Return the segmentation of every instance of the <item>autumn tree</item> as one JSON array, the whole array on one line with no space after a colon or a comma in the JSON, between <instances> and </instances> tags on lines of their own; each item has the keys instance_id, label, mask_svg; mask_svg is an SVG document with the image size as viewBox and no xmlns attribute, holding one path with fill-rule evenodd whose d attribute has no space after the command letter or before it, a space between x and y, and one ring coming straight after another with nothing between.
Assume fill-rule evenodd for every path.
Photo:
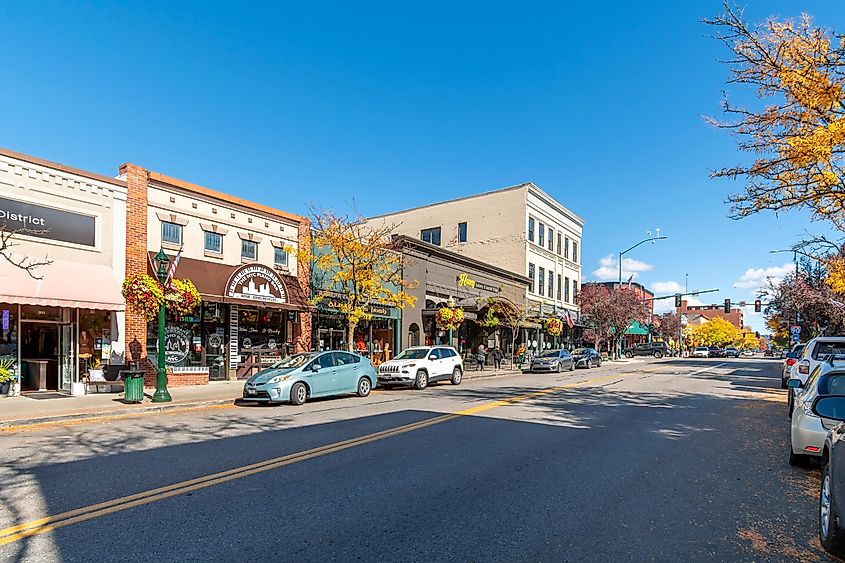
<instances>
[{"instance_id":1,"label":"autumn tree","mask_svg":"<svg viewBox=\"0 0 845 563\"><path fill-rule=\"evenodd\" d=\"M740 150L753 154L753 161L715 171L712 176L718 178L744 179L745 191L729 196L733 218L746 217L765 210L807 209L814 219L828 219L841 229L845 226L845 69L845 36L815 26L807 14L796 20L770 18L759 26L753 26L744 21L742 12L732 7L726 1L724 14L705 22L717 29L716 37L726 45L732 56L726 62L730 68L729 84L748 85L760 103L754 108L736 106L725 99L722 104L729 121L709 119L712 124L732 132L737 137Z\"/></svg>"},{"instance_id":2,"label":"autumn tree","mask_svg":"<svg viewBox=\"0 0 845 563\"><path fill-rule=\"evenodd\" d=\"M341 216L330 210L312 210L312 247L298 249L299 260L310 260L315 274L312 301L316 304L331 301L331 306L345 316L347 321L346 344L348 350L352 351L355 330L360 322L372 319L372 306L413 307L416 299L407 292L403 280L402 255L396 241L392 238L393 226L383 225L375 227L356 217Z\"/></svg>"},{"instance_id":3,"label":"autumn tree","mask_svg":"<svg viewBox=\"0 0 845 563\"><path fill-rule=\"evenodd\" d=\"M664 338L673 341L678 341L682 326L680 315L676 313L667 313L658 317L657 318L657 333Z\"/></svg>"},{"instance_id":4,"label":"autumn tree","mask_svg":"<svg viewBox=\"0 0 845 563\"><path fill-rule=\"evenodd\" d=\"M804 261L797 271L787 276L777 283L769 282L768 287L762 291L761 295L768 303L764 312L769 326L778 342L789 336L789 327L796 324L802 327L801 339L805 340L821 334L836 334L845 328L845 302L845 296L837 295L831 286L828 270L821 263Z\"/></svg>"},{"instance_id":5,"label":"autumn tree","mask_svg":"<svg viewBox=\"0 0 845 563\"><path fill-rule=\"evenodd\" d=\"M503 296L499 296L487 299L488 315L482 322L482 326L490 328L497 326L503 326L509 328L511 332L511 351L514 355L516 351L515 343L520 331L526 324L529 316L529 312L524 302L519 303Z\"/></svg>"},{"instance_id":6,"label":"autumn tree","mask_svg":"<svg viewBox=\"0 0 845 563\"><path fill-rule=\"evenodd\" d=\"M635 292L624 287L609 288L602 284L583 284L578 297L582 315L586 318L589 334L595 342L595 348L600 351L602 342L608 341L612 346L615 355L620 341L623 337L631 322L636 321L645 322L649 321L649 311L644 301L639 298Z\"/></svg>"},{"instance_id":7,"label":"autumn tree","mask_svg":"<svg viewBox=\"0 0 845 563\"><path fill-rule=\"evenodd\" d=\"M0 260L5 262L16 268L26 271L29 276L36 280L42 279L42 276L38 274L38 268L48 265L52 263L46 256L42 259L23 255L16 255L12 249L20 245L16 238L20 235L25 235L36 236L46 231L26 228L20 228L16 229L8 228L5 222L0 224Z\"/></svg>"},{"instance_id":8,"label":"autumn tree","mask_svg":"<svg viewBox=\"0 0 845 563\"><path fill-rule=\"evenodd\" d=\"M720 317L715 317L707 322L696 326L691 329L690 334L691 341L694 346L716 346L721 347L734 345L742 339L741 332L730 322Z\"/></svg>"}]
</instances>

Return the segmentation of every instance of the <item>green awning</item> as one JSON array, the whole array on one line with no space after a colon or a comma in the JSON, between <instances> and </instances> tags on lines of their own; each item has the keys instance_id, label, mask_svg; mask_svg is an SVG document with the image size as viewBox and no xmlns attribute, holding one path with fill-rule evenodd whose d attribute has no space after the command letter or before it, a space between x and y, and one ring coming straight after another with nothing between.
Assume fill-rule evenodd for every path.
<instances>
[{"instance_id":1,"label":"green awning","mask_svg":"<svg viewBox=\"0 0 845 563\"><path fill-rule=\"evenodd\" d=\"M644 327L637 321L632 321L629 325L627 330L626 330L625 334L630 335L648 335L649 333L648 328Z\"/></svg>"}]
</instances>

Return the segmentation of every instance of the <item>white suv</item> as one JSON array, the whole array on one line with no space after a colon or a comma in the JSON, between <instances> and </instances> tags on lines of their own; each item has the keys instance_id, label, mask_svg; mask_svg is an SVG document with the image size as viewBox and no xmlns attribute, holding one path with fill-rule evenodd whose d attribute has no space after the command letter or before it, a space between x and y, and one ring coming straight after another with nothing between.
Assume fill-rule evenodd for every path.
<instances>
[{"instance_id":1,"label":"white suv","mask_svg":"<svg viewBox=\"0 0 845 563\"><path fill-rule=\"evenodd\" d=\"M412 347L405 350L393 359L383 363L378 368L378 383L383 386L398 385L412 385L417 389L424 389L431 382L442 380L450 380L452 384L457 385L461 383L463 372L463 366L461 358L454 348L447 346L425 346L423 347Z\"/></svg>"},{"instance_id":2,"label":"white suv","mask_svg":"<svg viewBox=\"0 0 845 563\"><path fill-rule=\"evenodd\" d=\"M809 374L829 357L833 356L834 363L845 361L845 336L835 337L819 336L808 341L798 361L790 369L788 378L795 378L800 380L802 384L806 384ZM788 415L791 417L795 398L799 392L794 389L789 389L788 396Z\"/></svg>"}]
</instances>

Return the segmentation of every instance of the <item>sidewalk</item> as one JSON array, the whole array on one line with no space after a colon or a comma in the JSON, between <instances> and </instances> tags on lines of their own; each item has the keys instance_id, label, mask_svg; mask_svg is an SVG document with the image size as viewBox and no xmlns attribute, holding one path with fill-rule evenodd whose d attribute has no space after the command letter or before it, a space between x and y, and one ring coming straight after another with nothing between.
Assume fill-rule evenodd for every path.
<instances>
[{"instance_id":1,"label":"sidewalk","mask_svg":"<svg viewBox=\"0 0 845 563\"><path fill-rule=\"evenodd\" d=\"M23 396L0 398L0 429L16 426L50 423L67 420L180 409L206 407L216 405L230 404L242 396L243 381L224 381L195 386L169 388L173 401L168 403L151 403L152 389L145 389L145 400L139 404L126 404L122 402L123 393L98 393L77 397L69 396L61 398L37 399Z\"/></svg>"}]
</instances>

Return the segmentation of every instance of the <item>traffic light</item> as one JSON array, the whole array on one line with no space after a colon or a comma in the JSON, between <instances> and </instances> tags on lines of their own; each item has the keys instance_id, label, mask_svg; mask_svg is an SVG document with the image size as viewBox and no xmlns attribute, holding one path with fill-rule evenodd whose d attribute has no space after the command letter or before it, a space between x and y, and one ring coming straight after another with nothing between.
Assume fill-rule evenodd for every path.
<instances>
[{"instance_id":1,"label":"traffic light","mask_svg":"<svg viewBox=\"0 0 845 563\"><path fill-rule=\"evenodd\" d=\"M681 294L675 294L675 306L676 308L680 308L681 306Z\"/></svg>"},{"instance_id":2,"label":"traffic light","mask_svg":"<svg viewBox=\"0 0 845 563\"><path fill-rule=\"evenodd\" d=\"M759 300L755 300L754 305L754 311L759 313L762 309L762 305L761 300L757 299Z\"/></svg>"},{"instance_id":3,"label":"traffic light","mask_svg":"<svg viewBox=\"0 0 845 563\"><path fill-rule=\"evenodd\" d=\"M724 300L724 312L728 315L731 311L731 301L729 298Z\"/></svg>"},{"instance_id":4,"label":"traffic light","mask_svg":"<svg viewBox=\"0 0 845 563\"><path fill-rule=\"evenodd\" d=\"M759 332L755 332L755 336L758 340L760 338L760 334Z\"/></svg>"}]
</instances>

